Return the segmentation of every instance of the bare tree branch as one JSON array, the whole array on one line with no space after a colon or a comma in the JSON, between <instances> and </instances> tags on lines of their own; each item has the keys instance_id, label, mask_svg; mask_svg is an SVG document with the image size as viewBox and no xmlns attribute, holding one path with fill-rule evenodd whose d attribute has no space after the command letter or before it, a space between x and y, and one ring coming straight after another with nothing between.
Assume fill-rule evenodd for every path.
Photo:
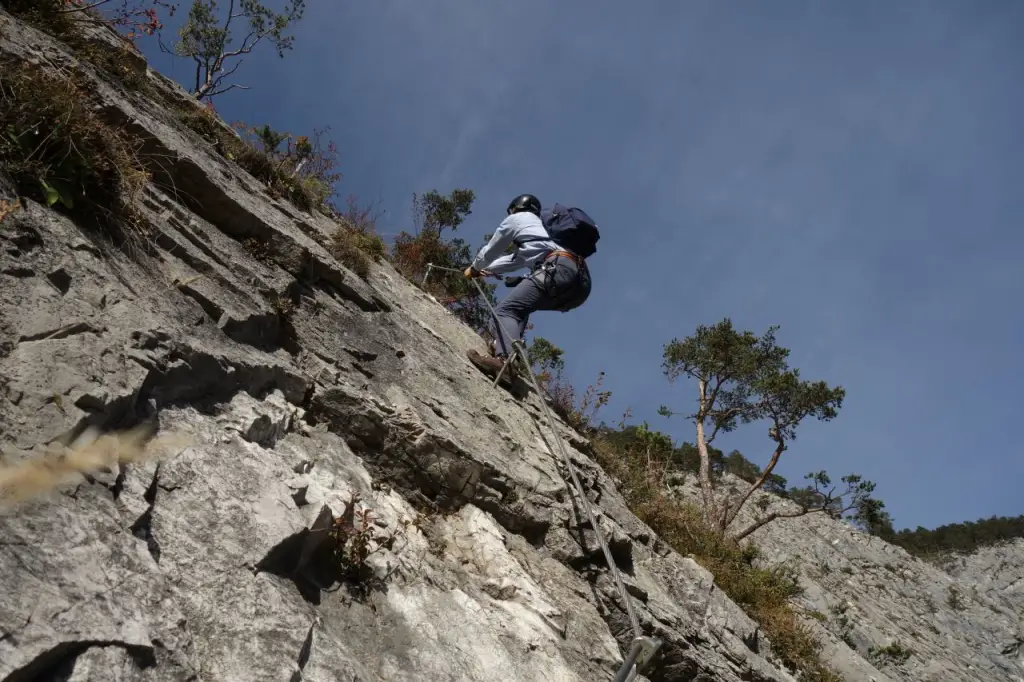
<instances>
[{"instance_id":1,"label":"bare tree branch","mask_svg":"<svg viewBox=\"0 0 1024 682\"><path fill-rule=\"evenodd\" d=\"M714 416L715 421L715 425L710 437L707 438L706 443L711 444L717 435L723 423L732 416L742 414L744 408L738 407L730 408L721 413Z\"/></svg>"},{"instance_id":2,"label":"bare tree branch","mask_svg":"<svg viewBox=\"0 0 1024 682\"><path fill-rule=\"evenodd\" d=\"M188 20L180 31L181 39L173 53L182 57L191 57L197 61L198 71L193 96L198 100L207 99L234 89L246 89L243 85L232 88L224 87L225 81L235 74L241 62L262 42L271 41L281 55L291 47L294 37L285 33L289 25L301 18L305 8L305 0L288 0L286 8L280 13L271 10L260 0L229 0L225 13L218 11L214 0L193 0ZM248 32L240 42L231 35L239 19L246 19Z\"/></svg>"},{"instance_id":3,"label":"bare tree branch","mask_svg":"<svg viewBox=\"0 0 1024 682\"><path fill-rule=\"evenodd\" d=\"M757 520L745 528L734 536L735 541L739 541L745 538L771 522L781 518L796 518L815 513L821 513L830 511L828 507L824 505L812 508L806 507L790 512L773 512L767 516ZM850 511L856 507L854 503L836 512L841 514Z\"/></svg>"},{"instance_id":4,"label":"bare tree branch","mask_svg":"<svg viewBox=\"0 0 1024 682\"><path fill-rule=\"evenodd\" d=\"M233 11L235 4L235 0L230 0L228 11L228 16L226 20L218 49L218 54L223 55L217 59L216 67L220 67L223 61L228 38L230 34L230 28L232 21L235 17Z\"/></svg>"},{"instance_id":5,"label":"bare tree branch","mask_svg":"<svg viewBox=\"0 0 1024 682\"><path fill-rule=\"evenodd\" d=\"M158 34L157 37L158 41L158 45L161 51L165 53L170 55L179 56L177 52L172 48L168 48L162 39L162 35Z\"/></svg>"},{"instance_id":6,"label":"bare tree branch","mask_svg":"<svg viewBox=\"0 0 1024 682\"><path fill-rule=\"evenodd\" d=\"M196 63L195 82L195 90L198 91L201 85L202 79L202 69L203 63L198 57L194 58Z\"/></svg>"},{"instance_id":7,"label":"bare tree branch","mask_svg":"<svg viewBox=\"0 0 1024 682\"><path fill-rule=\"evenodd\" d=\"M777 428L773 427L770 432L771 436L777 444L769 462L758 479L752 483L745 493L736 504L730 506L730 507L723 516L723 520L721 528L723 532L730 525L749 498L755 491L761 488L768 479L778 462L782 454L786 449L786 443L780 432Z\"/></svg>"},{"instance_id":8,"label":"bare tree branch","mask_svg":"<svg viewBox=\"0 0 1024 682\"><path fill-rule=\"evenodd\" d=\"M233 89L237 89L246 90L250 89L250 86L243 85L237 84L232 84L224 88L211 92L206 95L207 97L211 97L225 93Z\"/></svg>"},{"instance_id":9,"label":"bare tree branch","mask_svg":"<svg viewBox=\"0 0 1024 682\"><path fill-rule=\"evenodd\" d=\"M201 95L197 95L197 99L208 98L226 92L232 88L221 89L221 83L238 69L242 62L237 62L230 70L221 74L216 77L211 79L209 70L207 73L207 82L204 84ZM236 86L240 89L248 89L248 86ZM213 91L220 90L217 92Z\"/></svg>"}]
</instances>

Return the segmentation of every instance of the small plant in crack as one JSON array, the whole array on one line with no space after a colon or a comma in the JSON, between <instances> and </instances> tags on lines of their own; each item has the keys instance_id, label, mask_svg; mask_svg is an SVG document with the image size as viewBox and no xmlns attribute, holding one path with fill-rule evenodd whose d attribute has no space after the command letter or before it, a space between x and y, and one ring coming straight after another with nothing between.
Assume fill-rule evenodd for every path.
<instances>
[{"instance_id":1,"label":"small plant in crack","mask_svg":"<svg viewBox=\"0 0 1024 682\"><path fill-rule=\"evenodd\" d=\"M289 298L275 293L270 296L270 305L278 316L284 319L290 318L294 313L296 309L295 303Z\"/></svg>"},{"instance_id":2,"label":"small plant in crack","mask_svg":"<svg viewBox=\"0 0 1024 682\"><path fill-rule=\"evenodd\" d=\"M827 616L823 613L819 611L815 610L809 610L807 613L808 616L813 618L819 622L823 623L827 621Z\"/></svg>"},{"instance_id":3,"label":"small plant in crack","mask_svg":"<svg viewBox=\"0 0 1024 682\"><path fill-rule=\"evenodd\" d=\"M868 656L873 663L880 664L887 664L900 665L906 662L913 654L912 650L903 646L897 641L883 647L872 647L869 649Z\"/></svg>"},{"instance_id":4,"label":"small plant in crack","mask_svg":"<svg viewBox=\"0 0 1024 682\"><path fill-rule=\"evenodd\" d=\"M250 237L242 240L242 246L255 258L259 261L265 263L270 263L273 259L273 250L272 246L268 241L259 239L255 237Z\"/></svg>"},{"instance_id":5,"label":"small plant in crack","mask_svg":"<svg viewBox=\"0 0 1024 682\"><path fill-rule=\"evenodd\" d=\"M855 648L852 638L852 631L853 625L848 614L849 606L845 603L839 603L829 607L833 617L833 627L829 629L852 648Z\"/></svg>"},{"instance_id":6,"label":"small plant in crack","mask_svg":"<svg viewBox=\"0 0 1024 682\"><path fill-rule=\"evenodd\" d=\"M266 296L269 303L276 316L279 328L278 343L293 356L297 355L301 350L297 331L294 325L295 314L298 309L297 301L282 293L272 292Z\"/></svg>"},{"instance_id":7,"label":"small plant in crack","mask_svg":"<svg viewBox=\"0 0 1024 682\"><path fill-rule=\"evenodd\" d=\"M396 569L389 564L385 576L379 576L370 563L370 558L383 550L397 553L395 549L396 542L404 537L410 527L418 527L420 518L403 521L402 528L380 533L374 518L373 511L365 506L357 510L356 505L361 501L358 492L354 492L343 514L334 520L328 532L333 542L333 558L342 578L354 596L364 597L373 591L383 589Z\"/></svg>"},{"instance_id":8,"label":"small plant in crack","mask_svg":"<svg viewBox=\"0 0 1024 682\"><path fill-rule=\"evenodd\" d=\"M948 595L947 602L950 608L957 611L962 611L965 607L963 599L959 590L956 586L950 585L948 589Z\"/></svg>"}]
</instances>

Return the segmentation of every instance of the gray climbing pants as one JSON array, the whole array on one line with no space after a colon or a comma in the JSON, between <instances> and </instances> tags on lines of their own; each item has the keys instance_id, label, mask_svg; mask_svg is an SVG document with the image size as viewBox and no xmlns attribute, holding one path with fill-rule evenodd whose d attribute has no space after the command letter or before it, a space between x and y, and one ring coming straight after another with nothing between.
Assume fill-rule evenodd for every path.
<instances>
[{"instance_id":1,"label":"gray climbing pants","mask_svg":"<svg viewBox=\"0 0 1024 682\"><path fill-rule=\"evenodd\" d=\"M591 289L590 272L582 260L579 266L572 258L562 255L553 255L540 263L529 276L524 278L495 308L497 327L494 334L499 354L506 356L513 352L512 341L522 338L531 313L544 310L568 311L582 305L590 295Z\"/></svg>"}]
</instances>

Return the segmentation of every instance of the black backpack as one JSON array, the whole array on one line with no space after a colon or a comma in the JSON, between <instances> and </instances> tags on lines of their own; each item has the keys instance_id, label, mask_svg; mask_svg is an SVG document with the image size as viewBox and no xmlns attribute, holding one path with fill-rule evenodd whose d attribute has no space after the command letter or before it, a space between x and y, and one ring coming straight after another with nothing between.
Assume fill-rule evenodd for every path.
<instances>
[{"instance_id":1,"label":"black backpack","mask_svg":"<svg viewBox=\"0 0 1024 682\"><path fill-rule=\"evenodd\" d=\"M556 203L551 210L542 210L540 217L550 240L584 259L588 258L596 252L596 246L600 236L596 223L581 209L574 207L567 207ZM541 237L532 237L515 241L520 245L527 242L545 240Z\"/></svg>"}]
</instances>

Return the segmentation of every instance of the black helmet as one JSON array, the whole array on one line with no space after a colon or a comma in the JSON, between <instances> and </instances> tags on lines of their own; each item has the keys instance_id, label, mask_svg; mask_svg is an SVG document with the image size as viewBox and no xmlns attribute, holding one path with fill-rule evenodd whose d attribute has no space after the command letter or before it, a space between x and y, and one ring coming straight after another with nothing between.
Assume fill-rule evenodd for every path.
<instances>
[{"instance_id":1,"label":"black helmet","mask_svg":"<svg viewBox=\"0 0 1024 682\"><path fill-rule=\"evenodd\" d=\"M542 208L539 199L533 195L529 194L523 194L514 198L509 204L507 208L507 214L511 214L524 211L532 213L539 216Z\"/></svg>"}]
</instances>

